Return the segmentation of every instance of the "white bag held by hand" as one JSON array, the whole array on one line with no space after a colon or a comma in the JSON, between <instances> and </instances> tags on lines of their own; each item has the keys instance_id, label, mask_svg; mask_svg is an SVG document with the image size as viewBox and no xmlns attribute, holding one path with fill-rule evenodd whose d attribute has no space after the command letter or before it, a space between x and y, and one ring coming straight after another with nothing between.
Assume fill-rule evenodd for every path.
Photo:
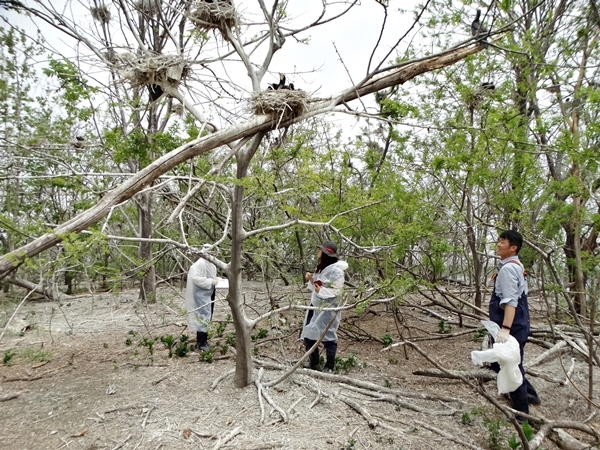
<instances>
[{"instance_id":1,"label":"white bag held by hand","mask_svg":"<svg viewBox=\"0 0 600 450\"><path fill-rule=\"evenodd\" d=\"M504 343L494 343L493 348L483 351L472 351L471 356L473 364L481 365L485 362L499 362L500 370L497 376L497 385L499 394L508 393L517 389L523 383L523 378L518 366L520 362L520 349L519 344L513 336L509 336L509 340ZM491 335L495 339L500 328L496 323L489 321L481 321Z\"/></svg>"}]
</instances>

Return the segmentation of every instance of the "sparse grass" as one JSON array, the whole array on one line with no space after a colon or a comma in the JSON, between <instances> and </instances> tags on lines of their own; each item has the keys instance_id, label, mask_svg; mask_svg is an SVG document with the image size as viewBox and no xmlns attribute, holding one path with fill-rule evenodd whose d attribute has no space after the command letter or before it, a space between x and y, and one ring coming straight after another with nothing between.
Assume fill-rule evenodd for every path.
<instances>
[{"instance_id":1,"label":"sparse grass","mask_svg":"<svg viewBox=\"0 0 600 450\"><path fill-rule=\"evenodd\" d=\"M26 348L20 353L23 358L32 362L47 362L51 361L49 352L42 349Z\"/></svg>"}]
</instances>

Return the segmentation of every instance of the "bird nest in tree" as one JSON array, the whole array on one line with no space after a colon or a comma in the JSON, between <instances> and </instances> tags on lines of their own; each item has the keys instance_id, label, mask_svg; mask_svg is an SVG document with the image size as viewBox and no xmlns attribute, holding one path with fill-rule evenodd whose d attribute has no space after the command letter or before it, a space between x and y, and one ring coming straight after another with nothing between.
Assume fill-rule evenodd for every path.
<instances>
[{"instance_id":1,"label":"bird nest in tree","mask_svg":"<svg viewBox=\"0 0 600 450\"><path fill-rule=\"evenodd\" d=\"M138 57L130 53L118 54L114 57L116 66L123 77L128 80L133 87L148 85L159 83L169 83L176 86L189 74L189 68L187 67L183 58L179 56L163 55L158 55L146 57L142 56Z\"/></svg>"},{"instance_id":2,"label":"bird nest in tree","mask_svg":"<svg viewBox=\"0 0 600 450\"><path fill-rule=\"evenodd\" d=\"M309 97L306 92L299 90L287 90L268 90L253 94L249 101L251 109L256 115L270 115L278 122L285 121L301 115L306 111Z\"/></svg>"},{"instance_id":3,"label":"bird nest in tree","mask_svg":"<svg viewBox=\"0 0 600 450\"><path fill-rule=\"evenodd\" d=\"M227 28L230 29L235 26L237 19L237 14L235 8L230 0L201 0L195 2L191 9L189 17L193 24L200 29L218 29L223 30Z\"/></svg>"}]
</instances>

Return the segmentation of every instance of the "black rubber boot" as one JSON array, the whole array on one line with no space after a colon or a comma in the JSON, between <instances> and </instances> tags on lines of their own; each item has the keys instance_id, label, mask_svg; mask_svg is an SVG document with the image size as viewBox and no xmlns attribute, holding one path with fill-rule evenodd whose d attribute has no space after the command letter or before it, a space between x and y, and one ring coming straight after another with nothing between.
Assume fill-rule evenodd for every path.
<instances>
[{"instance_id":1,"label":"black rubber boot","mask_svg":"<svg viewBox=\"0 0 600 450\"><path fill-rule=\"evenodd\" d=\"M310 354L308 363L304 365L304 368L308 368L314 370L318 370L319 358L319 354L318 347ZM305 346L307 352L316 342L316 341L305 338L304 340L305 342Z\"/></svg>"},{"instance_id":2,"label":"black rubber boot","mask_svg":"<svg viewBox=\"0 0 600 450\"><path fill-rule=\"evenodd\" d=\"M335 364L335 360L337 349L337 342L333 341L322 342L325 348L326 356L326 361L325 366L323 372L334 373Z\"/></svg>"},{"instance_id":3,"label":"black rubber boot","mask_svg":"<svg viewBox=\"0 0 600 450\"><path fill-rule=\"evenodd\" d=\"M205 332L198 331L197 334L197 339L196 348L200 351L206 351L210 350L210 348L207 341L209 335Z\"/></svg>"}]
</instances>

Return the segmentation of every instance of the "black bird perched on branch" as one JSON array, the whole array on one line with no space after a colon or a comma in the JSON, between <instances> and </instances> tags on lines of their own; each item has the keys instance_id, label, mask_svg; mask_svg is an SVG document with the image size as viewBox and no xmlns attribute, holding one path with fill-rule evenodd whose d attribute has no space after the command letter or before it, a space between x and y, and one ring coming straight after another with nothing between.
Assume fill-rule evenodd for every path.
<instances>
[{"instance_id":1,"label":"black bird perched on branch","mask_svg":"<svg viewBox=\"0 0 600 450\"><path fill-rule=\"evenodd\" d=\"M488 31L481 21L480 22L481 10L477 8L476 16L475 20L472 22L471 27L472 36L476 37L480 37L479 41L484 48L488 46L487 42L487 35Z\"/></svg>"}]
</instances>

